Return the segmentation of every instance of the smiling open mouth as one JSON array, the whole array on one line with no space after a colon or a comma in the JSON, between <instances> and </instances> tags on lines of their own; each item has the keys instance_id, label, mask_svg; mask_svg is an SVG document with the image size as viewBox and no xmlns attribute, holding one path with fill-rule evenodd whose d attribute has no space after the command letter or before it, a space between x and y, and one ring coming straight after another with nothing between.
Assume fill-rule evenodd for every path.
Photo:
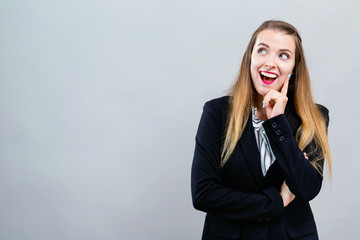
<instances>
[{"instance_id":1,"label":"smiling open mouth","mask_svg":"<svg viewBox=\"0 0 360 240\"><path fill-rule=\"evenodd\" d=\"M276 80L278 76L277 74L263 71L262 71L259 73L262 81L266 84L270 84L272 83Z\"/></svg>"}]
</instances>

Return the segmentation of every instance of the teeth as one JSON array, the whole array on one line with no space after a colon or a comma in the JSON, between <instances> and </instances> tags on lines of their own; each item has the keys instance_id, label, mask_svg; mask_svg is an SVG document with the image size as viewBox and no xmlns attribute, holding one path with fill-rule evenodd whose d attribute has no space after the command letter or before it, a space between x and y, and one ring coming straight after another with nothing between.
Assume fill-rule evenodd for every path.
<instances>
[{"instance_id":1,"label":"teeth","mask_svg":"<svg viewBox=\"0 0 360 240\"><path fill-rule=\"evenodd\" d=\"M264 72L260 72L261 74L261 75L271 78L276 78L277 76L278 75Z\"/></svg>"}]
</instances>

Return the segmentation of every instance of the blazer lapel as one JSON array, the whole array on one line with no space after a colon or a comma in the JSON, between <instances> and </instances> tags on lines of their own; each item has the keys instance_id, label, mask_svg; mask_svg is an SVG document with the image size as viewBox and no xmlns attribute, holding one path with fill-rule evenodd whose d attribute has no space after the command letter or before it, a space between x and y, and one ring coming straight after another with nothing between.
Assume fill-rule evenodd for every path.
<instances>
[{"instance_id":1,"label":"blazer lapel","mask_svg":"<svg viewBox=\"0 0 360 240\"><path fill-rule=\"evenodd\" d=\"M250 114L247 124L241 137L239 141L240 143L241 150L243 154L243 156L252 174L252 175L260 189L262 188L263 175L262 173L260 159L260 154L257 145L253 126L252 125L252 118Z\"/></svg>"}]
</instances>

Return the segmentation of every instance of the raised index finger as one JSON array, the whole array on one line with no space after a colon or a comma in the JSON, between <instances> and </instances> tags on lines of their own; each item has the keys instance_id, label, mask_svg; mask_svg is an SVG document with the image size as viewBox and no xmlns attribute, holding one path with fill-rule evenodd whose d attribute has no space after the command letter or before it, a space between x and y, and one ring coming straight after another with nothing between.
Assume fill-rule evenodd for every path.
<instances>
[{"instance_id":1,"label":"raised index finger","mask_svg":"<svg viewBox=\"0 0 360 240\"><path fill-rule=\"evenodd\" d=\"M289 82L291 75L289 75L289 76L285 81L281 90L281 94L287 96Z\"/></svg>"}]
</instances>

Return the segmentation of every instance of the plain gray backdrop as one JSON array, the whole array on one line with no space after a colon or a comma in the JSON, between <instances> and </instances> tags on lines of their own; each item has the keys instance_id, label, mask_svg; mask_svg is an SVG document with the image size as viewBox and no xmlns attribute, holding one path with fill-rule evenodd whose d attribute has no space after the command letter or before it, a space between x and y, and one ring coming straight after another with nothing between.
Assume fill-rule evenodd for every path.
<instances>
[{"instance_id":1,"label":"plain gray backdrop","mask_svg":"<svg viewBox=\"0 0 360 240\"><path fill-rule=\"evenodd\" d=\"M327 1L302 0L294 1L184 0L180 1L112 0L1 0L0 7L0 239L12 240L139 239L168 240L200 239L205 214L192 209L190 190L190 171L194 148L194 140L203 105L207 100L222 96L236 79L243 53L254 30L264 21L270 19L285 20L298 28L302 37L316 101L328 107L330 111L329 136L333 159L333 178L326 177L321 194L311 202L322 240L357 239L360 225L359 156L359 109L358 105L360 60L359 4L355 0Z\"/></svg>"}]
</instances>

